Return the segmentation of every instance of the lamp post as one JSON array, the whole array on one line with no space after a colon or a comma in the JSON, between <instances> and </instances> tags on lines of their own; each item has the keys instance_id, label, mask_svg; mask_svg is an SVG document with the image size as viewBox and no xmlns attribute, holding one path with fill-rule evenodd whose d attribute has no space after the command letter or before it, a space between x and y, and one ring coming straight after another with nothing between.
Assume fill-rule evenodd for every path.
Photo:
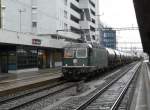
<instances>
[{"instance_id":1,"label":"lamp post","mask_svg":"<svg viewBox=\"0 0 150 110\"><path fill-rule=\"evenodd\" d=\"M22 13L25 12L25 8L24 10L20 9L17 11L19 11L20 21L19 19L20 23L20 34L22 30Z\"/></svg>"}]
</instances>

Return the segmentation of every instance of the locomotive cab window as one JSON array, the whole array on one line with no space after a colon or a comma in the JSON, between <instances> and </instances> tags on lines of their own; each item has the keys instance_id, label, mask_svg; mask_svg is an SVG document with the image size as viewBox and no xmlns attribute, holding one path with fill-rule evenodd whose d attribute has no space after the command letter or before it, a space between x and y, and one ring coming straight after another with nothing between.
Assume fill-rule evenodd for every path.
<instances>
[{"instance_id":1,"label":"locomotive cab window","mask_svg":"<svg viewBox=\"0 0 150 110\"><path fill-rule=\"evenodd\" d=\"M77 48L76 55L77 58L87 58L87 48Z\"/></svg>"},{"instance_id":2,"label":"locomotive cab window","mask_svg":"<svg viewBox=\"0 0 150 110\"><path fill-rule=\"evenodd\" d=\"M73 58L74 56L74 49L70 48L66 48L64 52L64 58Z\"/></svg>"}]
</instances>

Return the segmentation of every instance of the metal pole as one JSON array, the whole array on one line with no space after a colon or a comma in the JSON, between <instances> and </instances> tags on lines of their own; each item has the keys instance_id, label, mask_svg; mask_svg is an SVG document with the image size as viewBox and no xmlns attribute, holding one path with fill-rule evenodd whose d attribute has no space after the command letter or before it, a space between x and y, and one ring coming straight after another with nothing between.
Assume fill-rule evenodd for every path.
<instances>
[{"instance_id":1,"label":"metal pole","mask_svg":"<svg viewBox=\"0 0 150 110\"><path fill-rule=\"evenodd\" d=\"M21 9L19 10L20 16L20 34L21 32L21 13L22 13Z\"/></svg>"},{"instance_id":2,"label":"metal pole","mask_svg":"<svg viewBox=\"0 0 150 110\"><path fill-rule=\"evenodd\" d=\"M20 23L20 34L22 30L22 23L21 25L22 21L22 12L25 12L25 10L23 10L19 9L20 21L19 19Z\"/></svg>"},{"instance_id":3,"label":"metal pole","mask_svg":"<svg viewBox=\"0 0 150 110\"><path fill-rule=\"evenodd\" d=\"M0 0L0 30L2 27L2 1Z\"/></svg>"}]
</instances>

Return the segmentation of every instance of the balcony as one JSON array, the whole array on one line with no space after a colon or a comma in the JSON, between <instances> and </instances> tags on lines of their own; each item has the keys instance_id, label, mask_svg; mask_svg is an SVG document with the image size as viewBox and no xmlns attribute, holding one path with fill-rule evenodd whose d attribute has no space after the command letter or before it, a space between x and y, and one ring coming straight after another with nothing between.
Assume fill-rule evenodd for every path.
<instances>
[{"instance_id":1,"label":"balcony","mask_svg":"<svg viewBox=\"0 0 150 110\"><path fill-rule=\"evenodd\" d=\"M80 34L78 34L71 32L62 32L62 31L58 33L59 35L65 38L76 39L80 39L81 38Z\"/></svg>"},{"instance_id":2,"label":"balcony","mask_svg":"<svg viewBox=\"0 0 150 110\"><path fill-rule=\"evenodd\" d=\"M81 30L82 29L90 29L90 25L89 21L80 21Z\"/></svg>"},{"instance_id":3,"label":"balcony","mask_svg":"<svg viewBox=\"0 0 150 110\"><path fill-rule=\"evenodd\" d=\"M37 0L32 0L32 8L37 8Z\"/></svg>"},{"instance_id":4,"label":"balcony","mask_svg":"<svg viewBox=\"0 0 150 110\"><path fill-rule=\"evenodd\" d=\"M88 0L80 0L79 3L79 7L82 9L89 9L90 7L89 8L90 5Z\"/></svg>"},{"instance_id":5,"label":"balcony","mask_svg":"<svg viewBox=\"0 0 150 110\"><path fill-rule=\"evenodd\" d=\"M95 9L91 4L89 7L90 10L96 11L96 7Z\"/></svg>"},{"instance_id":6,"label":"balcony","mask_svg":"<svg viewBox=\"0 0 150 110\"><path fill-rule=\"evenodd\" d=\"M75 27L79 29L80 29L79 19L72 15L71 16L70 25Z\"/></svg>"},{"instance_id":7,"label":"balcony","mask_svg":"<svg viewBox=\"0 0 150 110\"><path fill-rule=\"evenodd\" d=\"M79 8L79 2L78 2L75 0L70 1L76 6Z\"/></svg>"},{"instance_id":8,"label":"balcony","mask_svg":"<svg viewBox=\"0 0 150 110\"><path fill-rule=\"evenodd\" d=\"M80 14L75 11L71 9L70 12L70 13L79 19L81 18Z\"/></svg>"},{"instance_id":9,"label":"balcony","mask_svg":"<svg viewBox=\"0 0 150 110\"><path fill-rule=\"evenodd\" d=\"M89 0L89 2L94 9L96 6L94 1L93 0Z\"/></svg>"},{"instance_id":10,"label":"balcony","mask_svg":"<svg viewBox=\"0 0 150 110\"><path fill-rule=\"evenodd\" d=\"M93 22L89 21L80 21L81 30L82 29L90 29L90 25L91 26L95 28L96 26Z\"/></svg>"}]
</instances>

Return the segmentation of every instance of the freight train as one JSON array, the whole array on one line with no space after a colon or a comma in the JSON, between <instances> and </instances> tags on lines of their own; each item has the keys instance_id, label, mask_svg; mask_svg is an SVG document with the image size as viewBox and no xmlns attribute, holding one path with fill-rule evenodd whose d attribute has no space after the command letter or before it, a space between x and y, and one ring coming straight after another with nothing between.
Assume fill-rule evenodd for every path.
<instances>
[{"instance_id":1,"label":"freight train","mask_svg":"<svg viewBox=\"0 0 150 110\"><path fill-rule=\"evenodd\" d=\"M103 71L110 69L126 64L130 63L139 59L137 56L132 54L120 52L116 50L106 48L98 46L96 46L86 43L72 43L74 44L69 44L64 47L64 52L63 63L62 72L65 78L69 80L81 80L85 78L93 76L98 73L100 74Z\"/></svg>"}]
</instances>

